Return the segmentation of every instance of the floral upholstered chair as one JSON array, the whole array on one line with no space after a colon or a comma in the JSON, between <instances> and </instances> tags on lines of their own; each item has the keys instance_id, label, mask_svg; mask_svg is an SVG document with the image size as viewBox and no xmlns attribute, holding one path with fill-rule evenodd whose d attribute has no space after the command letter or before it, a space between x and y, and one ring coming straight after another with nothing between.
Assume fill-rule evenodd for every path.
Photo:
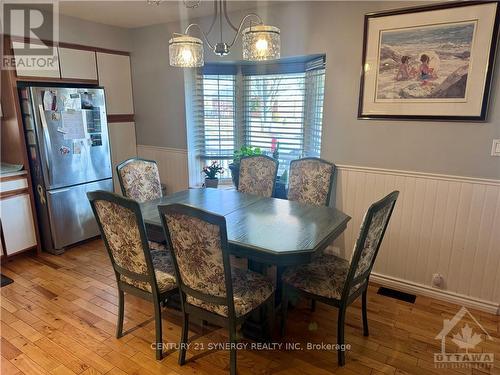
<instances>
[{"instance_id":1,"label":"floral upholstered chair","mask_svg":"<svg viewBox=\"0 0 500 375\"><path fill-rule=\"evenodd\" d=\"M106 247L115 273L118 289L118 308L117 339L123 336L124 303L124 291L147 300L153 301L156 331L156 350L156 359L162 359L162 335L161 304L171 295L177 293L177 286L174 267L170 253L166 251L151 251L146 237L145 229L139 205L136 201L122 197L116 194L104 191L87 192L88 197Z\"/></svg>"},{"instance_id":2,"label":"floral upholstered chair","mask_svg":"<svg viewBox=\"0 0 500 375\"><path fill-rule=\"evenodd\" d=\"M162 197L162 192L160 178L156 161L137 158L130 158L117 165L117 173L122 193L124 196L137 201L141 203L147 201L156 199ZM149 241L149 245L152 250L167 251L164 243Z\"/></svg>"},{"instance_id":3,"label":"floral upholstered chair","mask_svg":"<svg viewBox=\"0 0 500 375\"><path fill-rule=\"evenodd\" d=\"M362 294L362 312L364 335L368 337L367 304L367 290L370 274L396 202L399 192L394 191L379 201L371 205L364 217L359 236L355 245L352 257L350 261L330 255L314 258L312 262L306 265L288 268L283 275L283 298L282 302L283 314L281 330L284 336L285 330L289 291L294 291L301 295L339 308L338 320L337 341L339 345L344 345L344 321L347 307ZM341 367L345 364L345 354L344 350L338 350L338 362Z\"/></svg>"},{"instance_id":4,"label":"floral upholstered chair","mask_svg":"<svg viewBox=\"0 0 500 375\"><path fill-rule=\"evenodd\" d=\"M156 199L162 197L161 183L158 168L155 161L137 158L131 158L121 163L116 167L121 189L124 196L135 200L141 203L147 201Z\"/></svg>"},{"instance_id":5,"label":"floral upholstered chair","mask_svg":"<svg viewBox=\"0 0 500 375\"><path fill-rule=\"evenodd\" d=\"M241 158L240 162L240 166L238 187L238 191L245 193L257 195L264 197L272 197L274 192L276 177L278 166L278 162L274 159L270 157L262 155Z\"/></svg>"},{"instance_id":6,"label":"floral upholstered chair","mask_svg":"<svg viewBox=\"0 0 500 375\"><path fill-rule=\"evenodd\" d=\"M329 203L335 168L334 164L318 158L302 158L304 159L293 160L290 164L288 196L288 200L298 201L306 204L318 206L327 206Z\"/></svg>"},{"instance_id":7,"label":"floral upholstered chair","mask_svg":"<svg viewBox=\"0 0 500 375\"><path fill-rule=\"evenodd\" d=\"M242 323L251 312L265 304L269 310L269 316L274 318L274 287L271 281L262 275L249 270L230 267L225 218L199 209L179 204L158 206L168 244L173 256L177 279L181 295L181 304L183 316L183 325L179 358L179 365L185 364L189 317L193 316L220 326L229 327L230 343L237 343L236 326ZM235 346L231 344L230 357L230 373L236 375L236 353ZM272 329L272 323L268 328Z\"/></svg>"}]
</instances>

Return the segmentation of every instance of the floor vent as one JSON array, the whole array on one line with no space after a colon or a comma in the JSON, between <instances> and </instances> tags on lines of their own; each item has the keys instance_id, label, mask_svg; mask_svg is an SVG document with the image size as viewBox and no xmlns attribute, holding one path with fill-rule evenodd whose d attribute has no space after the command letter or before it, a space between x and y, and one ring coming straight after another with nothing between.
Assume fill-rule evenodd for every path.
<instances>
[{"instance_id":1,"label":"floor vent","mask_svg":"<svg viewBox=\"0 0 500 375\"><path fill-rule=\"evenodd\" d=\"M13 281L11 278L10 278L6 276L5 277L2 273L1 278L1 287L8 285L14 282Z\"/></svg>"},{"instance_id":2,"label":"floor vent","mask_svg":"<svg viewBox=\"0 0 500 375\"><path fill-rule=\"evenodd\" d=\"M377 294L385 296L399 300L410 303L415 303L416 297L416 295L406 293L392 289L383 287L379 287Z\"/></svg>"}]
</instances>

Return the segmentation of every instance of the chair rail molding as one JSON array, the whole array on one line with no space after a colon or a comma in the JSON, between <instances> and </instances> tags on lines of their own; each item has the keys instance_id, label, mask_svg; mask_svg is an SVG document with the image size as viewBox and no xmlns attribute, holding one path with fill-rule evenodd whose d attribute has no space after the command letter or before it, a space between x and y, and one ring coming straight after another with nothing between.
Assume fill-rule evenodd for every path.
<instances>
[{"instance_id":1,"label":"chair rail molding","mask_svg":"<svg viewBox=\"0 0 500 375\"><path fill-rule=\"evenodd\" d=\"M500 180L458 176L347 165L339 164L337 168L337 175L334 199L337 207L352 217L345 232L334 244L341 249L340 255L349 258L364 214L369 205L394 189L401 192L374 268L371 280L389 287L435 298L500 315L500 233ZM140 157L156 160L159 166L162 182L167 184L168 193L188 189L188 152L183 149L138 145L137 150ZM442 275L444 283L440 289L431 285L434 273Z\"/></svg>"}]
</instances>

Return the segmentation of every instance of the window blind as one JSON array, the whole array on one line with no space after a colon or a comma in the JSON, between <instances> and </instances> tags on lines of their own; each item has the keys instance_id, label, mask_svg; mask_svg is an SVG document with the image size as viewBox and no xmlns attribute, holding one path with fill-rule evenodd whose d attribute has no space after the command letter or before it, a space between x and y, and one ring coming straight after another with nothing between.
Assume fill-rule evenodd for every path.
<instances>
[{"instance_id":1,"label":"window blind","mask_svg":"<svg viewBox=\"0 0 500 375\"><path fill-rule=\"evenodd\" d=\"M204 75L202 79L203 105L203 119L201 122L203 125L199 130L202 134L198 137L200 154L201 159L211 159L232 158L235 147L235 75Z\"/></svg>"},{"instance_id":2,"label":"window blind","mask_svg":"<svg viewBox=\"0 0 500 375\"><path fill-rule=\"evenodd\" d=\"M264 153L270 155L274 143L279 143L279 176L287 169L291 160L307 156L320 156L325 78L325 59L322 54L311 57L290 58L268 64L208 64L201 70L185 75L190 186L198 186L203 181L202 168L213 160L219 161L226 170L220 178L230 178L228 165L232 160L234 151L245 145L261 148Z\"/></svg>"},{"instance_id":3,"label":"window blind","mask_svg":"<svg viewBox=\"0 0 500 375\"><path fill-rule=\"evenodd\" d=\"M279 152L280 170L284 170L291 160L301 158L304 148L304 131L306 80L305 73L293 73L291 74L251 75L243 76L245 119L245 135L246 143L255 147L259 147L264 150L271 150L273 143L279 143Z\"/></svg>"},{"instance_id":4,"label":"window blind","mask_svg":"<svg viewBox=\"0 0 500 375\"><path fill-rule=\"evenodd\" d=\"M325 69L316 69L306 72L305 119L304 123L305 127L304 148L304 156L319 157L321 153L322 125L323 119L324 94L325 85Z\"/></svg>"}]
</instances>

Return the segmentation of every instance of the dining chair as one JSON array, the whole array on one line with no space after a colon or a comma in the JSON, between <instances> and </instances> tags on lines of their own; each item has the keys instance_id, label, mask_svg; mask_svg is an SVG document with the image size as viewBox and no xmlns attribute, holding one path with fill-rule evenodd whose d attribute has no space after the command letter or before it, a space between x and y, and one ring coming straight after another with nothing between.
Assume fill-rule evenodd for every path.
<instances>
[{"instance_id":1,"label":"dining chair","mask_svg":"<svg viewBox=\"0 0 500 375\"><path fill-rule=\"evenodd\" d=\"M87 193L90 203L114 270L118 289L118 316L116 338L123 337L124 303L125 292L153 302L154 308L156 339L156 357L159 361L162 357L162 329L161 306L167 298L178 292L173 262L169 251L151 251L147 240L144 223L138 202L107 191L96 191Z\"/></svg>"},{"instance_id":2,"label":"dining chair","mask_svg":"<svg viewBox=\"0 0 500 375\"><path fill-rule=\"evenodd\" d=\"M288 200L296 201L310 205L321 206L328 206L330 198L334 177L335 165L323 159L312 157L308 157L291 161L290 166L288 193Z\"/></svg>"},{"instance_id":3,"label":"dining chair","mask_svg":"<svg viewBox=\"0 0 500 375\"><path fill-rule=\"evenodd\" d=\"M179 290L181 295L181 305L183 320L179 358L179 365L185 365L186 349L188 340L189 320L190 316L224 327L228 327L230 342L230 374L236 374L236 345L238 341L236 329L251 313L262 306L267 306L270 322L268 329L272 331L274 315L274 287L271 281L261 274L248 270L231 267L228 246L225 217L221 216L189 206L178 204L158 206L168 244L172 252Z\"/></svg>"},{"instance_id":4,"label":"dining chair","mask_svg":"<svg viewBox=\"0 0 500 375\"><path fill-rule=\"evenodd\" d=\"M297 201L305 204L317 206L328 206L329 204L334 178L335 168L334 164L320 158L312 157L307 157L291 161L289 171L289 182L287 199L293 201ZM314 311L316 306L315 300L311 300L311 310ZM323 254L326 249L313 255L315 257L324 255ZM278 275L282 275L283 270L278 268Z\"/></svg>"},{"instance_id":5,"label":"dining chair","mask_svg":"<svg viewBox=\"0 0 500 375\"><path fill-rule=\"evenodd\" d=\"M141 203L147 201L156 199L162 197L162 192L159 172L156 161L138 158L130 158L117 165L116 169L122 193L124 196L135 200Z\"/></svg>"},{"instance_id":6,"label":"dining chair","mask_svg":"<svg viewBox=\"0 0 500 375\"><path fill-rule=\"evenodd\" d=\"M274 193L276 178L278 167L278 161L268 156L262 155L242 157L240 161L240 166L238 187L238 191L251 194L258 195L264 197L272 197Z\"/></svg>"},{"instance_id":7,"label":"dining chair","mask_svg":"<svg viewBox=\"0 0 500 375\"><path fill-rule=\"evenodd\" d=\"M301 295L335 307L339 308L337 328L338 362L341 367L345 364L345 351L340 349L344 346L344 324L347 307L361 295L362 299L362 308L363 330L364 336L368 336L367 303L367 290L369 278L397 199L399 192L394 191L382 199L372 204L366 213L354 249L352 257L350 261L331 255L326 255L313 259L311 263L305 265L288 268L283 274L281 335L285 334L286 321L288 304L288 296L292 290Z\"/></svg>"}]
</instances>

